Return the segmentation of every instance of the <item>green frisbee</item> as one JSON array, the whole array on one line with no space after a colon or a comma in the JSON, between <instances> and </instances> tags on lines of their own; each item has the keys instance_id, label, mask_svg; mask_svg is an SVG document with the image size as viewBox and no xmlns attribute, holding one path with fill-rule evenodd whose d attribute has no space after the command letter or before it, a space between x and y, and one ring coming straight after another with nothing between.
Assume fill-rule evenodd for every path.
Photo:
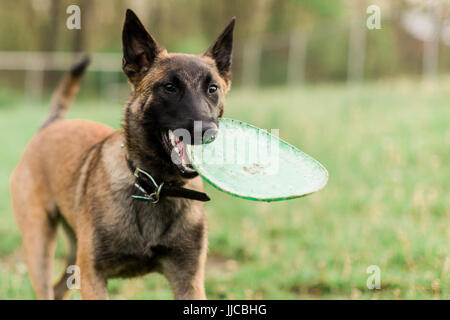
<instances>
[{"instance_id":1,"label":"green frisbee","mask_svg":"<svg viewBox=\"0 0 450 320\"><path fill-rule=\"evenodd\" d=\"M221 117L219 121L219 131L215 140L209 144L189 145L187 149L189 159L194 169L210 184L222 191L237 197L259 201L276 201L297 198L313 193L323 188L328 180L328 172L318 161L286 142L280 139L274 134L241 121Z\"/></svg>"}]
</instances>

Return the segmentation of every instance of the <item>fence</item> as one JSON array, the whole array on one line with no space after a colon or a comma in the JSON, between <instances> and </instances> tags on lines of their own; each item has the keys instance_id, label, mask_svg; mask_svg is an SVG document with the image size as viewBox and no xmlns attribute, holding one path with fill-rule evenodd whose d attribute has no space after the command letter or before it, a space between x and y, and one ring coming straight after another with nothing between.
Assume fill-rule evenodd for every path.
<instances>
[{"instance_id":1,"label":"fence","mask_svg":"<svg viewBox=\"0 0 450 320\"><path fill-rule=\"evenodd\" d=\"M333 37L338 33L345 34L348 40L346 73L348 82L359 82L363 80L367 50L367 32L372 32L365 27L365 20L360 17L347 23L324 25L312 32L307 33L294 29L290 34L276 35L267 34L262 37L250 39L244 42L241 50L235 53L234 59L238 62L238 69L236 73L240 80L241 86L248 88L255 88L260 85L262 60L263 53L268 52L282 48L287 54L287 58L281 63L286 65L285 84L292 87L302 86L307 81L306 68L308 61L307 53L309 44L314 41L327 41L326 37ZM2 51L0 55L0 70L18 71L25 71L24 86L25 95L36 101L41 99L43 94L44 72L51 71L66 71L76 58L74 53L64 52L22 52ZM100 73L101 95L109 95L117 90L107 90L106 87L114 87L121 83L121 53L91 53L92 63L88 71ZM438 57L437 53L436 36L432 42L424 41L423 66L423 77L434 77L437 71L437 65ZM431 55L427 48L434 48ZM390 20L383 20L383 25Z\"/></svg>"},{"instance_id":2,"label":"fence","mask_svg":"<svg viewBox=\"0 0 450 320\"><path fill-rule=\"evenodd\" d=\"M16 71L25 71L25 78L24 91L26 96L31 100L38 101L42 98L43 92L43 76L45 71L67 71L69 67L76 59L76 54L67 52L20 52L4 51L0 53L0 70ZM92 62L89 68L90 72L100 72L103 85L100 86L104 89L106 83L118 83L119 76L121 71L121 63L122 55L117 53L91 53Z\"/></svg>"}]
</instances>

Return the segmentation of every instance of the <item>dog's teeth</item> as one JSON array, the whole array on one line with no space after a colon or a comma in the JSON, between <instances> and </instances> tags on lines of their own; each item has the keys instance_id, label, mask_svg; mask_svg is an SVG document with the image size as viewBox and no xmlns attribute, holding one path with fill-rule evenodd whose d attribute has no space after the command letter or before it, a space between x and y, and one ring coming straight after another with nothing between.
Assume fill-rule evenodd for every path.
<instances>
[{"instance_id":1,"label":"dog's teeth","mask_svg":"<svg viewBox=\"0 0 450 320\"><path fill-rule=\"evenodd\" d=\"M172 130L168 130L168 134L170 141L172 144L173 145L175 145L175 136Z\"/></svg>"}]
</instances>

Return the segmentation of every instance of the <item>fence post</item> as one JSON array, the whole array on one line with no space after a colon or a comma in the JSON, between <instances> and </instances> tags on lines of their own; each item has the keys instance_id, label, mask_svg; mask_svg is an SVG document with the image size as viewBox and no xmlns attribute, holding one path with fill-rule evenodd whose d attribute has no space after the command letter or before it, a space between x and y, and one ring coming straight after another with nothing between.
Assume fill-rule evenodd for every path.
<instances>
[{"instance_id":1,"label":"fence post","mask_svg":"<svg viewBox=\"0 0 450 320\"><path fill-rule=\"evenodd\" d=\"M27 104L34 103L42 103L44 83L44 71L45 67L41 62L35 63L28 55L26 61L25 84L25 101ZM33 64L39 65L39 68L33 68Z\"/></svg>"},{"instance_id":2,"label":"fence post","mask_svg":"<svg viewBox=\"0 0 450 320\"><path fill-rule=\"evenodd\" d=\"M423 63L422 70L422 79L424 80L428 79L433 81L436 77L438 69L439 51L439 45L441 30L441 26L442 22L441 18L441 2L439 1L435 3L434 8L430 8L430 16L432 19L432 25L433 31L432 38L424 41Z\"/></svg>"},{"instance_id":3,"label":"fence post","mask_svg":"<svg viewBox=\"0 0 450 320\"><path fill-rule=\"evenodd\" d=\"M243 55L242 78L242 87L254 89L258 86L260 75L260 66L262 47L261 38L254 38L247 42L244 48Z\"/></svg>"},{"instance_id":4,"label":"fence post","mask_svg":"<svg viewBox=\"0 0 450 320\"><path fill-rule=\"evenodd\" d=\"M305 69L307 41L307 36L301 33L295 32L290 35L289 44L288 60L287 71L287 86L300 86L304 84L305 76Z\"/></svg>"},{"instance_id":5,"label":"fence post","mask_svg":"<svg viewBox=\"0 0 450 320\"><path fill-rule=\"evenodd\" d=\"M356 15L352 17L350 24L349 43L348 53L347 70L347 82L360 82L363 80L364 76L365 56L366 52L366 26L363 18L359 15L354 14Z\"/></svg>"}]
</instances>

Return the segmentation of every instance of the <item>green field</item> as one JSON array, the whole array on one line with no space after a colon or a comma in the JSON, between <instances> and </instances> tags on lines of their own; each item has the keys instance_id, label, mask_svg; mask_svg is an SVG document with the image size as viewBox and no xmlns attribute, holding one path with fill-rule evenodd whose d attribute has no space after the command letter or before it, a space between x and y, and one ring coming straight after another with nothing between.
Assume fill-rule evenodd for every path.
<instances>
[{"instance_id":1,"label":"green field","mask_svg":"<svg viewBox=\"0 0 450 320\"><path fill-rule=\"evenodd\" d=\"M235 198L207 187L213 201L206 204L209 227L209 254L206 276L206 289L209 299L449 299L450 293L450 81L444 79L436 87L401 81L387 84L372 84L359 87L335 86L314 86L299 90L276 88L251 92L232 90L227 103L226 116L246 121L266 129L280 128L280 136L314 157L326 166L330 174L329 183L322 191L305 198L275 203L260 203ZM27 273L21 242L11 209L8 188L9 176L25 146L47 113L47 108L40 106L0 106L0 299L31 299L35 297ZM145 277L131 280L113 280L108 283L111 299L167 299L172 297L167 282L161 275L151 274ZM119 103L99 103L79 100L70 112L70 118L86 118L101 121L116 128L120 125L121 107ZM381 268L381 290L368 290L366 268L375 264ZM64 242L59 240L56 255L57 268L55 278L63 268ZM70 298L80 298L76 290Z\"/></svg>"}]
</instances>

